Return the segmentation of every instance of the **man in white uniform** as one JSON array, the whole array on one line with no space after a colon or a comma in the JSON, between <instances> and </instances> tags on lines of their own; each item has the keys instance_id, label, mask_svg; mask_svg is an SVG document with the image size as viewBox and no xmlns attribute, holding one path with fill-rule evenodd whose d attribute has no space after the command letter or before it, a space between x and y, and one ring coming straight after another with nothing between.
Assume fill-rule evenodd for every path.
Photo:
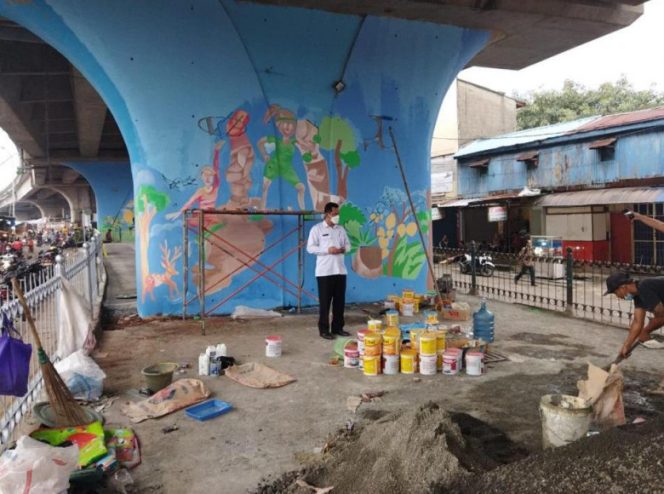
<instances>
[{"instance_id":1,"label":"man in white uniform","mask_svg":"<svg viewBox=\"0 0 664 494\"><path fill-rule=\"evenodd\" d=\"M325 205L324 212L324 220L313 227L310 232L307 245L307 252L317 256L315 274L317 278L320 308L318 325L320 337L327 339L334 339L334 335L345 336L351 336L348 332L344 331L344 314L347 271L344 260L344 254L350 251L351 245L344 228L338 224L339 220L339 204L330 202ZM332 305L332 324L330 333L329 313Z\"/></svg>"}]
</instances>

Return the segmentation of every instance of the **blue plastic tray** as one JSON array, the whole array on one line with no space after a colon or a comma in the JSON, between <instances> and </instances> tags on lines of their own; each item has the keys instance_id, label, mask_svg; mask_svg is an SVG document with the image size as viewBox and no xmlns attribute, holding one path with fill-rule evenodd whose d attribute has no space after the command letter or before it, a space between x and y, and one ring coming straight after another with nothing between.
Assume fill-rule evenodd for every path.
<instances>
[{"instance_id":1,"label":"blue plastic tray","mask_svg":"<svg viewBox=\"0 0 664 494\"><path fill-rule=\"evenodd\" d=\"M208 420L228 412L233 408L231 404L217 399L212 399L187 408L184 412L187 416L200 421Z\"/></svg>"}]
</instances>

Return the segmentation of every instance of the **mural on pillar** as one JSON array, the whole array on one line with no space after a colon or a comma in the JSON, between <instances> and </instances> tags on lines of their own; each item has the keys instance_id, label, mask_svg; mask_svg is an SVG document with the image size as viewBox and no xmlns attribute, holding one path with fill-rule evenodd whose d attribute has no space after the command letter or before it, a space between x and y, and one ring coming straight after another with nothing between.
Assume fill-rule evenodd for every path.
<instances>
[{"instance_id":1,"label":"mural on pillar","mask_svg":"<svg viewBox=\"0 0 664 494\"><path fill-rule=\"evenodd\" d=\"M103 217L101 225L101 231L104 235L109 230L111 230L113 241L129 242L134 240L134 230L135 226L134 221L134 203L133 199L130 199L122 206L115 216L107 215Z\"/></svg>"}]
</instances>

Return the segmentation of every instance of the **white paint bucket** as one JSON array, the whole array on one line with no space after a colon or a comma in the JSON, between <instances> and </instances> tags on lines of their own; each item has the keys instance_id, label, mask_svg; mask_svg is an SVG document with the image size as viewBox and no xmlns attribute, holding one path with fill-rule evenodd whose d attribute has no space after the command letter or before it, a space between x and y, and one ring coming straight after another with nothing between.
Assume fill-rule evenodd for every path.
<instances>
[{"instance_id":1,"label":"white paint bucket","mask_svg":"<svg viewBox=\"0 0 664 494\"><path fill-rule=\"evenodd\" d=\"M413 303L403 303L400 305L401 315L408 317L409 316L413 316L414 314L414 308L415 304Z\"/></svg>"},{"instance_id":2,"label":"white paint bucket","mask_svg":"<svg viewBox=\"0 0 664 494\"><path fill-rule=\"evenodd\" d=\"M358 351L356 347L354 348L348 348L344 349L344 367L349 368L355 368L359 367L360 356Z\"/></svg>"},{"instance_id":3,"label":"white paint bucket","mask_svg":"<svg viewBox=\"0 0 664 494\"><path fill-rule=\"evenodd\" d=\"M266 348L266 357L280 357L282 354L282 338L279 336L269 336L265 338Z\"/></svg>"},{"instance_id":4,"label":"white paint bucket","mask_svg":"<svg viewBox=\"0 0 664 494\"><path fill-rule=\"evenodd\" d=\"M484 354L480 352L468 352L465 358L466 370L466 374L472 376L477 376L481 375L484 371L484 361L483 363Z\"/></svg>"},{"instance_id":5,"label":"white paint bucket","mask_svg":"<svg viewBox=\"0 0 664 494\"><path fill-rule=\"evenodd\" d=\"M419 363L420 373L423 375L435 375L437 371L437 355L420 355L419 359Z\"/></svg>"},{"instance_id":6,"label":"white paint bucket","mask_svg":"<svg viewBox=\"0 0 664 494\"><path fill-rule=\"evenodd\" d=\"M543 445L545 449L553 447L563 446L584 437L587 433L591 422L592 407L580 398L567 395L544 395L540 401L540 415L542 426Z\"/></svg>"},{"instance_id":7,"label":"white paint bucket","mask_svg":"<svg viewBox=\"0 0 664 494\"><path fill-rule=\"evenodd\" d=\"M387 375L395 375L399 373L400 369L400 355L383 355L383 373Z\"/></svg>"},{"instance_id":8,"label":"white paint bucket","mask_svg":"<svg viewBox=\"0 0 664 494\"><path fill-rule=\"evenodd\" d=\"M443 352L443 364L442 373L446 375L455 375L459 373L458 357L456 353L448 351Z\"/></svg>"}]
</instances>

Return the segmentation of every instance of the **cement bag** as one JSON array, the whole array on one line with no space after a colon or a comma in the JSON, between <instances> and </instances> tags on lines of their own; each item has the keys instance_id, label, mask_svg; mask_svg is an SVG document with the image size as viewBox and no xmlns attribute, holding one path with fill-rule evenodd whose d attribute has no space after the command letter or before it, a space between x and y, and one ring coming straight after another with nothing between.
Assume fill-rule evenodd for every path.
<instances>
[{"instance_id":1,"label":"cement bag","mask_svg":"<svg viewBox=\"0 0 664 494\"><path fill-rule=\"evenodd\" d=\"M60 318L58 326L58 344L55 355L63 359L72 353L82 348L86 349L86 353L90 353L94 348L96 344L90 321L92 320L89 313L89 308L87 303L84 298L79 295L69 282L63 276L60 294Z\"/></svg>"},{"instance_id":2,"label":"cement bag","mask_svg":"<svg viewBox=\"0 0 664 494\"><path fill-rule=\"evenodd\" d=\"M241 384L249 387L262 389L271 388L276 388L281 387L296 381L295 378L287 374L279 372L260 363L247 363L242 365L229 367L225 372L225 376Z\"/></svg>"},{"instance_id":3,"label":"cement bag","mask_svg":"<svg viewBox=\"0 0 664 494\"><path fill-rule=\"evenodd\" d=\"M66 492L69 487L69 478L71 473L78 468L79 449L76 445L65 447L54 447L23 435L17 442L17 447L13 450L7 450L0 458L0 493L47 494Z\"/></svg>"},{"instance_id":4,"label":"cement bag","mask_svg":"<svg viewBox=\"0 0 664 494\"><path fill-rule=\"evenodd\" d=\"M103 383L106 375L93 359L86 354L85 350L81 349L71 354L64 359L54 364L56 369L69 389L76 399L91 401L99 400L103 392Z\"/></svg>"},{"instance_id":5,"label":"cement bag","mask_svg":"<svg viewBox=\"0 0 664 494\"><path fill-rule=\"evenodd\" d=\"M187 378L189 379L179 379L168 386L162 389L147 399L136 403L128 402L121 406L121 411L135 423L141 422L148 419L160 417L194 404L198 403L206 399L211 393L201 380Z\"/></svg>"},{"instance_id":6,"label":"cement bag","mask_svg":"<svg viewBox=\"0 0 664 494\"><path fill-rule=\"evenodd\" d=\"M608 372L589 363L588 370L588 379L578 381L579 397L591 404L593 409L592 420L602 431L614 427L625 424L625 419L623 395L624 381L623 375L618 366L613 364Z\"/></svg>"}]
</instances>

